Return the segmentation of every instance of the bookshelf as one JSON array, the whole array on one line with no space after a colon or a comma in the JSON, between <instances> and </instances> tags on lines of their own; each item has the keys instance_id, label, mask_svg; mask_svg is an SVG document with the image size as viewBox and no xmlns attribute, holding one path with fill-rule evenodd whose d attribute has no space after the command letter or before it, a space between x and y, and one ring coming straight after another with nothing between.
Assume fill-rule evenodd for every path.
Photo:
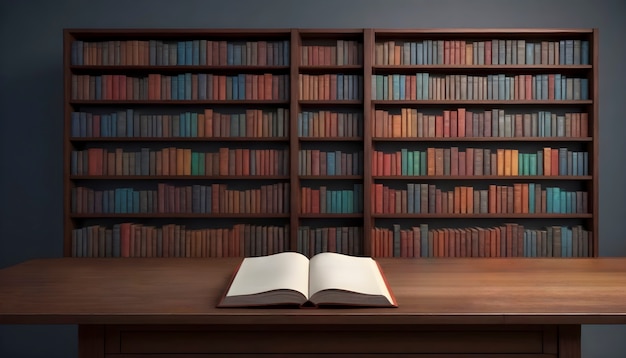
<instances>
[{"instance_id":1,"label":"bookshelf","mask_svg":"<svg viewBox=\"0 0 626 358\"><path fill-rule=\"evenodd\" d=\"M64 256L199 257L252 256L294 249L309 255L326 250L378 257L598 256L598 32L592 29L317 29L227 30L67 29L64 33L64 193Z\"/></svg>"}]
</instances>

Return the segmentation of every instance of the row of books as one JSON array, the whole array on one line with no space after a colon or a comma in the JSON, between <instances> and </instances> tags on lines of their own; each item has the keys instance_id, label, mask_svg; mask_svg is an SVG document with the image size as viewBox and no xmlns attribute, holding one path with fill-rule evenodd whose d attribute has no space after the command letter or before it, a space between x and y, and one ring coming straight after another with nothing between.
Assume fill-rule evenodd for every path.
<instances>
[{"instance_id":1,"label":"row of books","mask_svg":"<svg viewBox=\"0 0 626 358\"><path fill-rule=\"evenodd\" d=\"M297 232L296 251L310 257L323 252L333 252L356 256L363 255L363 228L352 226L330 227L319 227L315 228L307 226L299 226Z\"/></svg>"},{"instance_id":2,"label":"row of books","mask_svg":"<svg viewBox=\"0 0 626 358\"><path fill-rule=\"evenodd\" d=\"M362 113L356 112L341 112L326 110L319 111L303 111L298 114L297 122L298 128L298 136L301 137L327 138L348 137L348 138L363 137L363 117Z\"/></svg>"},{"instance_id":3,"label":"row of books","mask_svg":"<svg viewBox=\"0 0 626 358\"><path fill-rule=\"evenodd\" d=\"M136 214L145 213L206 214L228 213L235 214L274 214L289 213L289 183L280 183L267 185L259 185L255 188L237 189L229 188L229 184L221 184L181 186L175 186L163 183L159 183L156 190L139 190L132 188L119 188L107 190L96 190L85 187L72 187L72 214Z\"/></svg>"},{"instance_id":4,"label":"row of books","mask_svg":"<svg viewBox=\"0 0 626 358\"><path fill-rule=\"evenodd\" d=\"M197 74L185 73L184 74L172 75L150 74L146 77L132 77L124 75L101 75L97 76L72 74L71 100L77 100L287 100L289 96L289 79L288 75L260 74L241 74L232 76L201 73Z\"/></svg>"},{"instance_id":5,"label":"row of books","mask_svg":"<svg viewBox=\"0 0 626 358\"><path fill-rule=\"evenodd\" d=\"M184 65L207 66L242 65L259 66L288 66L290 62L290 42L286 40L270 41L219 41L203 39L199 39L180 41L164 41L156 40L124 40L102 41L88 41L74 40L71 45L71 64L78 66L135 66L179 66Z\"/></svg>"},{"instance_id":6,"label":"row of books","mask_svg":"<svg viewBox=\"0 0 626 358\"><path fill-rule=\"evenodd\" d=\"M299 99L304 100L361 100L363 97L363 76L359 75L341 74L325 74L319 75L299 74Z\"/></svg>"},{"instance_id":7,"label":"row of books","mask_svg":"<svg viewBox=\"0 0 626 358\"><path fill-rule=\"evenodd\" d=\"M333 213L349 214L352 213L363 213L363 184L353 184L351 188L347 189L331 189L326 186L312 187L300 187L300 212L304 214Z\"/></svg>"},{"instance_id":8,"label":"row of books","mask_svg":"<svg viewBox=\"0 0 626 358\"><path fill-rule=\"evenodd\" d=\"M361 65L363 62L363 44L357 41L337 39L336 42L328 43L310 44L306 43L301 46L300 61L301 65L309 66L350 65Z\"/></svg>"},{"instance_id":9,"label":"row of books","mask_svg":"<svg viewBox=\"0 0 626 358\"><path fill-rule=\"evenodd\" d=\"M350 153L339 151L324 151L316 149L299 151L298 174L307 176L326 175L330 176L339 175L363 175L363 152L361 151Z\"/></svg>"},{"instance_id":10,"label":"row of books","mask_svg":"<svg viewBox=\"0 0 626 358\"><path fill-rule=\"evenodd\" d=\"M374 138L444 138L451 137L455 138L472 137L558 137L583 138L589 136L589 118L588 113L573 112L561 113L545 111L517 113L507 112L502 109L496 109L480 111L470 111L464 108L459 108L455 110L445 110L439 113L431 114L424 113L415 108L401 108L399 112L377 109L373 111L372 131Z\"/></svg>"},{"instance_id":11,"label":"row of books","mask_svg":"<svg viewBox=\"0 0 626 358\"><path fill-rule=\"evenodd\" d=\"M121 176L140 175L205 175L209 176L225 175L285 176L289 174L289 150L267 149L227 148L219 148L219 152L198 152L191 149L170 147L157 150L152 150L144 148L137 152L125 151L121 148L110 149L102 148L89 148L85 150L74 150L71 154L71 175L88 175L92 176L111 175Z\"/></svg>"},{"instance_id":12,"label":"row of books","mask_svg":"<svg viewBox=\"0 0 626 358\"><path fill-rule=\"evenodd\" d=\"M231 227L223 228L214 228L192 229L182 225L169 224L158 227L134 223L114 224L111 228L99 225L89 226L72 230L72 257L224 257L247 257L268 255L289 250L289 226L269 226L242 224L236 224Z\"/></svg>"},{"instance_id":13,"label":"row of books","mask_svg":"<svg viewBox=\"0 0 626 358\"><path fill-rule=\"evenodd\" d=\"M570 39L554 41L533 41L521 39L495 39L480 41L454 40L430 40L412 41L393 40L385 41L377 41L374 50L374 60L376 65L436 65L440 64L469 65L586 65L590 64L589 51L589 40Z\"/></svg>"},{"instance_id":14,"label":"row of books","mask_svg":"<svg viewBox=\"0 0 626 358\"><path fill-rule=\"evenodd\" d=\"M589 257L593 256L592 239L592 233L579 225L570 227L564 226L549 226L543 229L527 229L522 225L512 223L488 228L479 227L430 229L426 223L407 229L402 229L400 225L393 225L393 229L376 227L372 229L372 256L377 257Z\"/></svg>"},{"instance_id":15,"label":"row of books","mask_svg":"<svg viewBox=\"0 0 626 358\"><path fill-rule=\"evenodd\" d=\"M588 152L573 151L566 148L552 148L546 147L534 153L520 153L518 149L496 149L466 148L464 152L457 147L445 148L434 148L430 147L423 151L410 151L404 148L396 152L374 151L372 157L372 174L376 176L470 176L474 175L521 176L537 175L550 176L582 176L589 175Z\"/></svg>"},{"instance_id":16,"label":"row of books","mask_svg":"<svg viewBox=\"0 0 626 358\"><path fill-rule=\"evenodd\" d=\"M222 113L206 108L202 113L192 112L183 112L175 114L143 114L134 109L130 108L125 110L107 113L71 112L71 134L73 138L98 138L103 137L130 138L221 138L242 137L273 138L288 137L289 131L289 110L285 108L268 109L247 109L243 112L237 113Z\"/></svg>"},{"instance_id":17,"label":"row of books","mask_svg":"<svg viewBox=\"0 0 626 358\"><path fill-rule=\"evenodd\" d=\"M424 73L418 73L414 75L395 74L391 75L372 75L372 100L585 100L589 99L589 84L587 78L574 78L559 74L517 75L496 74L484 76L462 75L443 75Z\"/></svg>"},{"instance_id":18,"label":"row of books","mask_svg":"<svg viewBox=\"0 0 626 358\"><path fill-rule=\"evenodd\" d=\"M536 214L544 213L557 214L579 214L588 213L588 193L584 191L569 191L556 187L543 187L538 183L516 183L512 185L489 185L487 190L469 186L458 186L449 191L445 191L432 184L408 183L405 189L397 189L381 184L373 184L371 201L372 212L376 214L477 214L525 213Z\"/></svg>"},{"instance_id":19,"label":"row of books","mask_svg":"<svg viewBox=\"0 0 626 358\"><path fill-rule=\"evenodd\" d=\"M235 41L196 39L181 41L164 41L156 40L73 41L71 45L71 65L150 65L154 66L181 65L207 65L222 66L226 65L289 66L290 50L289 40L269 41ZM566 65L589 64L589 41L576 39L553 41L532 41L520 39L494 39L482 41L450 40L435 40L430 39L419 41L405 41L401 40L377 41L375 45L374 60L377 65L483 64L523 64ZM323 65L362 64L362 44L356 41L346 40L337 40L336 44L304 44L301 49L301 64L306 65Z\"/></svg>"}]
</instances>

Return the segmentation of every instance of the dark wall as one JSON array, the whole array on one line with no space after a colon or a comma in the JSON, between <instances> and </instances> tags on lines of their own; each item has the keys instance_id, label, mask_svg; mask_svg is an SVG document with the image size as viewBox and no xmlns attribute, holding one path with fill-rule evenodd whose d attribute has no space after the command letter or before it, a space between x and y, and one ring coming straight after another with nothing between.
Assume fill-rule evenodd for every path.
<instances>
[{"instance_id":1,"label":"dark wall","mask_svg":"<svg viewBox=\"0 0 626 358\"><path fill-rule=\"evenodd\" d=\"M0 268L33 258L60 257L62 251L62 28L240 28L344 28L533 27L600 28L600 253L604 256L626 256L626 241L623 237L623 221L626 216L626 169L620 164L626 149L626 123L622 111L626 73L626 52L622 35L626 33L626 2L622 0L519 0L515 1L479 0L412 0L318 0L312 1L274 0L193 0L177 1L155 0L56 0L0 1ZM72 326L0 326L0 357L76 357L76 328ZM626 326L584 326L583 331L583 353L586 358L626 357ZM44 344L32 344L41 339Z\"/></svg>"}]
</instances>

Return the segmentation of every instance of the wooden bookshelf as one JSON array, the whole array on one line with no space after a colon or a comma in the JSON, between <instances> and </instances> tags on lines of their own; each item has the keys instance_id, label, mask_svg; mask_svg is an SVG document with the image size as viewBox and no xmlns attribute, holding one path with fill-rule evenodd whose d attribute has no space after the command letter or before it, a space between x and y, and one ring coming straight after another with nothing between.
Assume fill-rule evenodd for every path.
<instances>
[{"instance_id":1,"label":"wooden bookshelf","mask_svg":"<svg viewBox=\"0 0 626 358\"><path fill-rule=\"evenodd\" d=\"M172 256L193 257L248 256L295 250L310 255L327 250L378 257L513 255L518 256L598 256L598 33L596 29L67 29L64 33L64 256Z\"/></svg>"}]
</instances>

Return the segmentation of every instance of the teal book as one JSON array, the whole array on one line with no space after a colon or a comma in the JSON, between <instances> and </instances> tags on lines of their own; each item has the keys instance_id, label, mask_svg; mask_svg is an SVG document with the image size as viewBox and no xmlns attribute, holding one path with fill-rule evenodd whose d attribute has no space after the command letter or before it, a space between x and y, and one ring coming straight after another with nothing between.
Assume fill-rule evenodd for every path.
<instances>
[{"instance_id":1,"label":"teal book","mask_svg":"<svg viewBox=\"0 0 626 358\"><path fill-rule=\"evenodd\" d=\"M392 75L392 98L393 100L397 100L401 99L400 96L400 75L394 75L396 74Z\"/></svg>"},{"instance_id":2,"label":"teal book","mask_svg":"<svg viewBox=\"0 0 626 358\"><path fill-rule=\"evenodd\" d=\"M549 187L547 187L546 190L546 213L553 213L553 200L554 196L553 192L553 188Z\"/></svg>"},{"instance_id":3,"label":"teal book","mask_svg":"<svg viewBox=\"0 0 626 358\"><path fill-rule=\"evenodd\" d=\"M420 165L421 159L421 152L417 151L413 151L413 160L412 164L413 170L413 175L416 176L423 175L421 169L421 163Z\"/></svg>"},{"instance_id":4,"label":"teal book","mask_svg":"<svg viewBox=\"0 0 626 358\"><path fill-rule=\"evenodd\" d=\"M408 151L406 148L402 148L401 151L401 175L404 176L409 175L408 161Z\"/></svg>"},{"instance_id":5,"label":"teal book","mask_svg":"<svg viewBox=\"0 0 626 358\"><path fill-rule=\"evenodd\" d=\"M551 199L552 203L552 212L555 213L561 213L561 192L560 188L556 187L552 189L552 195Z\"/></svg>"},{"instance_id":6,"label":"teal book","mask_svg":"<svg viewBox=\"0 0 626 358\"><path fill-rule=\"evenodd\" d=\"M191 155L191 175L199 175L199 153L197 152L192 152Z\"/></svg>"},{"instance_id":7,"label":"teal book","mask_svg":"<svg viewBox=\"0 0 626 358\"><path fill-rule=\"evenodd\" d=\"M189 136L192 137L198 137L198 113L192 112L194 113L190 113L190 127Z\"/></svg>"},{"instance_id":8,"label":"teal book","mask_svg":"<svg viewBox=\"0 0 626 358\"><path fill-rule=\"evenodd\" d=\"M413 176L415 175L414 156L415 152L407 150L406 167L407 165L407 174L405 174L409 176Z\"/></svg>"}]
</instances>

